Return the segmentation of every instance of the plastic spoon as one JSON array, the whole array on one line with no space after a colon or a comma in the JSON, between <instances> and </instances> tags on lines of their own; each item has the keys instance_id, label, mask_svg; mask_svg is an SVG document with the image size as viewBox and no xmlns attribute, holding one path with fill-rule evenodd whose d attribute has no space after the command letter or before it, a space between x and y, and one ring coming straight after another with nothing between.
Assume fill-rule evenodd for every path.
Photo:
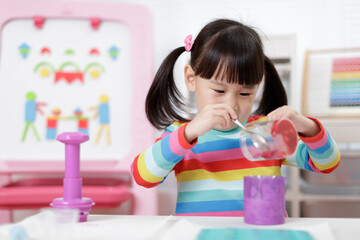
<instances>
[{"instance_id":1,"label":"plastic spoon","mask_svg":"<svg viewBox=\"0 0 360 240\"><path fill-rule=\"evenodd\" d=\"M250 137L253 142L254 146L259 149L263 151L267 151L271 150L269 148L268 142L265 137L262 136L252 131L247 129L236 119L237 120L233 120L233 122L243 129L246 132L250 134Z\"/></svg>"}]
</instances>

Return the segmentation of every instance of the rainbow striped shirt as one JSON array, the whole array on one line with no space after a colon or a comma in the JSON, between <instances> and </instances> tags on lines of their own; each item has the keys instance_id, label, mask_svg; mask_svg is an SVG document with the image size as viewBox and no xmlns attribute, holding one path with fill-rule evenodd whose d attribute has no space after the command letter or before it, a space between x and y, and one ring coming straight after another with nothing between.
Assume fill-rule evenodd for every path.
<instances>
[{"instance_id":1,"label":"rainbow striped shirt","mask_svg":"<svg viewBox=\"0 0 360 240\"><path fill-rule=\"evenodd\" d=\"M240 148L239 136L240 128L227 131L212 130L200 137L190 145L186 140L183 134L187 123L175 122L169 126L155 144L145 150L136 157L131 167L134 179L140 185L146 187L154 187L161 183L171 171L175 171L178 192L176 210L176 215L209 216L243 216L243 177L249 175L281 175L280 170L282 164L291 165L307 170L322 173L329 173L337 167L340 161L340 153L335 141L317 120L313 118L321 128L321 132L313 138L299 137L299 143L296 153L291 158L280 160L250 161L244 157ZM248 122L268 120L266 117L254 116L248 118Z\"/></svg>"}]
</instances>

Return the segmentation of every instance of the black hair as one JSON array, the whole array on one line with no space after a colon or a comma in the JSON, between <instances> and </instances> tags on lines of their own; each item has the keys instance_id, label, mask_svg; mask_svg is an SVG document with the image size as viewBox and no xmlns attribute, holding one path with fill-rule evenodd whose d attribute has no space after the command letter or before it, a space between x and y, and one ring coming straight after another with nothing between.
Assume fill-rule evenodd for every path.
<instances>
[{"instance_id":1,"label":"black hair","mask_svg":"<svg viewBox=\"0 0 360 240\"><path fill-rule=\"evenodd\" d=\"M263 47L261 39L254 29L239 22L227 19L220 19L209 23L202 29L194 41L191 51L190 65L194 71L195 75L207 79L214 77L219 80L225 78L228 83L237 83L242 85L251 86L259 84L264 77L264 86L263 95L258 108L254 114L265 115L279 107L287 104L287 98L286 93L279 76L273 64L269 58L264 55ZM146 100L146 113L149 120L154 127L161 129L169 125L175 120L184 121L190 121L182 116L186 106L180 93L175 84L173 73L174 66L178 58L186 49L182 46L172 51L165 59L158 70L148 93Z\"/></svg>"}]
</instances>

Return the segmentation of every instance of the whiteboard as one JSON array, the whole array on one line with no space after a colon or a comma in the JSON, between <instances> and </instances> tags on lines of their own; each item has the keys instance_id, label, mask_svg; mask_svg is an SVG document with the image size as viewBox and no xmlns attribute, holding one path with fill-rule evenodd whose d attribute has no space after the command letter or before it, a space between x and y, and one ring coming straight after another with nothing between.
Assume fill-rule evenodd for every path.
<instances>
[{"instance_id":1,"label":"whiteboard","mask_svg":"<svg viewBox=\"0 0 360 240\"><path fill-rule=\"evenodd\" d=\"M105 21L101 23L101 27L97 30L92 29L89 21L78 19L46 19L42 29L35 28L32 19L19 19L10 21L2 28L1 37L0 66L0 159L10 160L56 160L63 159L64 149L61 143L53 139L47 139L48 127L48 119L52 117L54 109L60 109L62 118L57 120L56 132L78 131L78 121L73 118L75 109L81 109L83 118L88 118L88 125L87 130L91 140L81 145L81 155L83 160L100 159L120 159L129 153L131 148L132 138L130 131L132 122L130 117L132 92L134 87L130 77L130 46L131 38L128 28L119 22ZM105 94L109 99L109 123L111 144L107 144L106 130L101 133L98 144L94 141L100 127L99 118L93 119L95 112L89 107L98 107L100 103L99 98ZM39 135L39 141L30 127L23 142L22 137L26 125L25 112L26 95L29 91L36 94L36 102L48 104L40 107L44 114L37 113L33 124ZM56 79L56 73L63 72L78 72L82 74L82 81L79 79L68 82L64 79ZM47 62L54 69L40 73L41 68L35 69L37 64ZM91 75L91 70L85 71L86 67L91 63L99 63L92 65L95 75ZM111 49L118 49L116 57Z\"/></svg>"}]
</instances>

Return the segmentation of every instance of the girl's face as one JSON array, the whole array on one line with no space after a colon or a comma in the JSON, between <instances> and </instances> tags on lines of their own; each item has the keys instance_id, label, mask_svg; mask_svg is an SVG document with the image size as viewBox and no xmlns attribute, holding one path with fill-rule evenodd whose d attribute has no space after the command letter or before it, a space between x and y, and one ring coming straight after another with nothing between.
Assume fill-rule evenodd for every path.
<instances>
[{"instance_id":1,"label":"girl's face","mask_svg":"<svg viewBox=\"0 0 360 240\"><path fill-rule=\"evenodd\" d=\"M225 80L207 79L202 78L198 76L193 76L193 88L188 90L195 92L196 100L196 104L199 112L207 105L212 104L224 103L228 105L235 111L240 122L244 122L248 118L251 113L252 108L258 88L258 85L252 86L251 87L237 84L238 83L229 83ZM238 127L234 123L229 130Z\"/></svg>"},{"instance_id":2,"label":"girl's face","mask_svg":"<svg viewBox=\"0 0 360 240\"><path fill-rule=\"evenodd\" d=\"M237 113L238 119L241 122L245 121L251 113L252 108L255 98L258 87L258 85L249 87L235 83L228 83L224 81L212 79L204 79L200 77L196 77L196 91L195 89L196 101L197 107L199 111L206 105L211 104L224 103L228 105Z\"/></svg>"}]
</instances>

